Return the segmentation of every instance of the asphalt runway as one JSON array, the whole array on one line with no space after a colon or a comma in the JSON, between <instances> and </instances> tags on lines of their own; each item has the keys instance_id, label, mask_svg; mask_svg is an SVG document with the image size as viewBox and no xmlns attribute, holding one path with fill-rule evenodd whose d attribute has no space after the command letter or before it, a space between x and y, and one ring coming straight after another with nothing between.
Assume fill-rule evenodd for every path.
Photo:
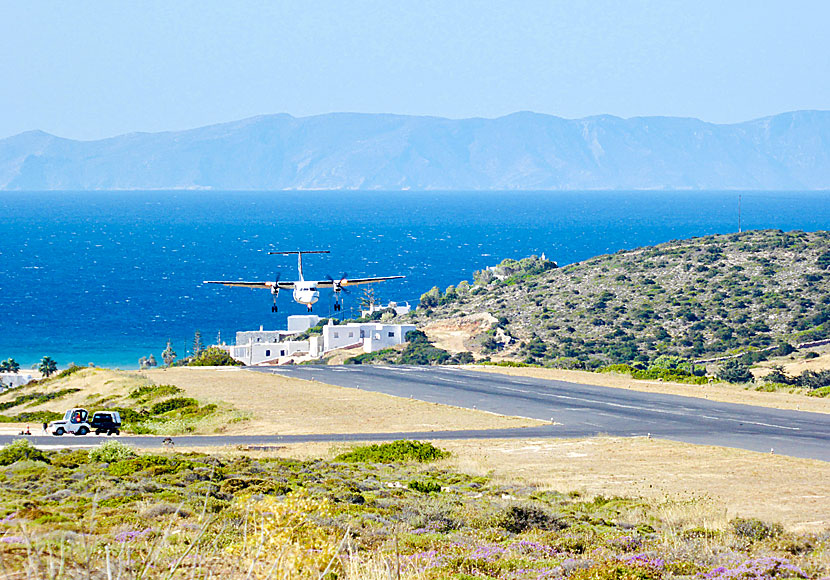
<instances>
[{"instance_id":1,"label":"asphalt runway","mask_svg":"<svg viewBox=\"0 0 830 580\"><path fill-rule=\"evenodd\" d=\"M584 437L602 434L621 436L648 436L700 444L725 446L830 461L830 415L717 402L700 398L647 393L638 391L473 371L450 367L433 367L345 365L334 366L250 367L254 370L347 387L364 389L404 397L509 415L528 417L558 423L547 427L519 430L532 437ZM477 437L489 436L487 431ZM689 389L701 388L690 384Z\"/></svg>"},{"instance_id":2,"label":"asphalt runway","mask_svg":"<svg viewBox=\"0 0 830 580\"><path fill-rule=\"evenodd\" d=\"M368 434L352 433L320 435L174 436L176 446L244 446L265 447L291 443L327 441L333 442L416 439L574 438L604 434L618 436L648 436L692 443L723 446L830 461L830 415L716 402L699 398L647 393L638 391L465 370L452 367L351 366L330 366L250 367L249 370L385 393L391 395L509 415L529 417L552 423L532 428L455 431L401 432ZM95 446L107 437L90 435L82 437L33 435L28 437L34 444L48 446ZM122 436L121 441L145 448L162 447L164 437ZM0 436L0 443L5 444L20 436Z\"/></svg>"}]
</instances>

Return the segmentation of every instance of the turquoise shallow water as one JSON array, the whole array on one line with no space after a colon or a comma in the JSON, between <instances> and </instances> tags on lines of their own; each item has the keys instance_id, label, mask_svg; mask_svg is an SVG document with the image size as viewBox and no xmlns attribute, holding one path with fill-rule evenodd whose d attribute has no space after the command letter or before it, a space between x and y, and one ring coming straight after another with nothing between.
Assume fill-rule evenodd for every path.
<instances>
[{"instance_id":1,"label":"turquoise shallow water","mask_svg":"<svg viewBox=\"0 0 830 580\"><path fill-rule=\"evenodd\" d=\"M402 274L408 278L375 286L380 299L416 302L431 286L444 287L472 277L472 271L511 258L543 253L563 265L599 254L687 237L738 231L738 192L406 192L153 192L92 192L0 193L0 212L4 222L0 244L0 360L12 356L26 368L47 353L63 365L74 362L135 368L139 357L154 353L157 359L168 337L179 354L185 354L198 328L209 343L221 331L223 339L232 339L235 330L285 327L285 316L306 310L281 293L278 314L271 313L269 292L200 284L205 279L271 279L279 269L283 281L296 277L295 258L267 255L267 250L328 249L332 254L305 258L306 278ZM743 229L769 228L815 230L830 228L830 192L741 192ZM323 292L314 313L330 314L331 294ZM346 297L344 315L358 303L359 289Z\"/></svg>"}]
</instances>

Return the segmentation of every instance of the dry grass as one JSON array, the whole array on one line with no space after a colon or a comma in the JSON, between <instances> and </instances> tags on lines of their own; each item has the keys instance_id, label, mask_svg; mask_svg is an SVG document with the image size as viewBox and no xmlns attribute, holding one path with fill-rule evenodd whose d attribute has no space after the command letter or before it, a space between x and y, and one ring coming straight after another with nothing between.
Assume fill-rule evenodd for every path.
<instances>
[{"instance_id":1,"label":"dry grass","mask_svg":"<svg viewBox=\"0 0 830 580\"><path fill-rule=\"evenodd\" d=\"M322 434L347 432L366 433L381 432L512 428L544 424L537 420L503 416L484 412L401 398L383 394L239 369L227 370L174 367L144 372L144 376L159 384L173 384L184 390L186 395L205 401L220 401L230 404L237 410L251 414L251 420L228 429L225 433L266 434Z\"/></svg>"},{"instance_id":2,"label":"dry grass","mask_svg":"<svg viewBox=\"0 0 830 580\"><path fill-rule=\"evenodd\" d=\"M454 452L453 467L468 473L491 474L495 478L506 481L522 480L542 487L565 492L575 490L589 496L595 495L641 497L661 500L673 519L686 518L724 523L735 517L751 517L780 522L795 531L828 529L830 521L830 463L712 446L704 446L641 438L598 437L578 440L472 441L441 442L440 446Z\"/></svg>"},{"instance_id":3,"label":"dry grass","mask_svg":"<svg viewBox=\"0 0 830 580\"><path fill-rule=\"evenodd\" d=\"M654 381L636 380L626 375L557 369L523 367L471 366L464 367L473 370L516 376L528 377L634 390L644 392L676 395L707 399L717 401L781 409L807 411L821 413L830 413L830 399L807 396L782 392L762 392L746 389L740 386L723 383L716 383L704 385L695 385Z\"/></svg>"}]
</instances>

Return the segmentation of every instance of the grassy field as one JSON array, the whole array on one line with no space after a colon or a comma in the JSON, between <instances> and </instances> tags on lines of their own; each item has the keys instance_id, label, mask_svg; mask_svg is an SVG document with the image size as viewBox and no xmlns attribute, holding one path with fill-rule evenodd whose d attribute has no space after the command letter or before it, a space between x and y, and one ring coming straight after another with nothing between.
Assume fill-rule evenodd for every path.
<instances>
[{"instance_id":1,"label":"grassy field","mask_svg":"<svg viewBox=\"0 0 830 580\"><path fill-rule=\"evenodd\" d=\"M0 568L5 578L281 578L374 579L571 578L575 580L655 580L674 577L727 578L825 578L830 571L829 532L787 529L770 520L735 518L705 496L665 497L597 495L569 486L511 476L504 442L497 444L495 462L473 455L459 442L449 458L423 463L412 460L411 446L379 447L355 453L345 449L325 451L326 458L286 458L260 453L253 457L237 453L172 453L139 455L116 445L98 451L41 452L19 443L0 450L0 529ZM431 446L418 446L419 457L429 459ZM501 465L500 471L488 470L491 463Z\"/></svg>"}]
</instances>

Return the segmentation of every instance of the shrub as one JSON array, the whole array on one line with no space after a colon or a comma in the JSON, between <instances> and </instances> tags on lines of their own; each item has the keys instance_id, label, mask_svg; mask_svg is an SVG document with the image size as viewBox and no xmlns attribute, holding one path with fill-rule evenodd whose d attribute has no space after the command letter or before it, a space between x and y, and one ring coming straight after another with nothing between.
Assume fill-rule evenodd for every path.
<instances>
[{"instance_id":1,"label":"shrub","mask_svg":"<svg viewBox=\"0 0 830 580\"><path fill-rule=\"evenodd\" d=\"M751 541L758 541L777 536L783 532L783 528L780 524L774 523L767 523L755 518L742 519L738 517L730 522L732 526L734 533L740 538Z\"/></svg>"},{"instance_id":2,"label":"shrub","mask_svg":"<svg viewBox=\"0 0 830 580\"><path fill-rule=\"evenodd\" d=\"M116 440L110 440L105 442L98 447L90 451L88 455L90 460L103 463L112 463L129 459L136 457L137 455L131 447Z\"/></svg>"},{"instance_id":3,"label":"shrub","mask_svg":"<svg viewBox=\"0 0 830 580\"><path fill-rule=\"evenodd\" d=\"M633 558L626 561L617 561L613 560L597 564L586 569L576 570L569 578L573 580L657 580L662 578L662 562L648 560L644 558L640 560Z\"/></svg>"},{"instance_id":4,"label":"shrub","mask_svg":"<svg viewBox=\"0 0 830 580\"><path fill-rule=\"evenodd\" d=\"M117 461L109 465L107 472L115 476L125 476L134 474L140 471L146 471L152 476L178 472L180 470L189 466L189 463L172 457L153 455L141 455L133 458Z\"/></svg>"},{"instance_id":5,"label":"shrub","mask_svg":"<svg viewBox=\"0 0 830 580\"><path fill-rule=\"evenodd\" d=\"M135 399L145 399L149 400L162 397L175 395L184 391L182 389L173 385L144 385L130 392L129 397Z\"/></svg>"},{"instance_id":6,"label":"shrub","mask_svg":"<svg viewBox=\"0 0 830 580\"><path fill-rule=\"evenodd\" d=\"M449 457L450 453L434 446L428 442L400 440L391 443L377 444L357 447L350 451L339 455L335 458L336 461L355 462L390 463L413 461L422 462L429 462Z\"/></svg>"},{"instance_id":7,"label":"shrub","mask_svg":"<svg viewBox=\"0 0 830 580\"><path fill-rule=\"evenodd\" d=\"M151 407L150 412L151 415L158 415L170 412L175 410L198 405L198 403L195 399L186 397L176 397L174 398L168 399L155 404Z\"/></svg>"},{"instance_id":8,"label":"shrub","mask_svg":"<svg viewBox=\"0 0 830 580\"><path fill-rule=\"evenodd\" d=\"M43 451L33 446L28 440L22 439L18 439L0 449L0 465L5 466L10 465L21 460L40 461L48 464L50 461Z\"/></svg>"},{"instance_id":9,"label":"shrub","mask_svg":"<svg viewBox=\"0 0 830 580\"><path fill-rule=\"evenodd\" d=\"M745 383L751 381L753 377L748 367L744 364L736 360L732 360L725 363L721 368L717 376L721 380L731 383Z\"/></svg>"},{"instance_id":10,"label":"shrub","mask_svg":"<svg viewBox=\"0 0 830 580\"><path fill-rule=\"evenodd\" d=\"M62 371L53 377L55 379L60 379L65 378L84 369L85 367L80 366L72 364L72 365Z\"/></svg>"},{"instance_id":11,"label":"shrub","mask_svg":"<svg viewBox=\"0 0 830 580\"><path fill-rule=\"evenodd\" d=\"M188 362L188 366L241 366L243 363L232 358L228 352L218 347L212 347L200 352L197 356Z\"/></svg>"},{"instance_id":12,"label":"shrub","mask_svg":"<svg viewBox=\"0 0 830 580\"><path fill-rule=\"evenodd\" d=\"M408 488L421 493L440 493L442 490L442 486L436 482L428 481L422 481L414 480L409 482Z\"/></svg>"},{"instance_id":13,"label":"shrub","mask_svg":"<svg viewBox=\"0 0 830 580\"><path fill-rule=\"evenodd\" d=\"M539 507L531 504L526 505L513 505L508 507L500 516L498 520L498 525L511 533L520 533L530 529L553 530L560 530L568 527L560 518L551 514Z\"/></svg>"}]
</instances>

